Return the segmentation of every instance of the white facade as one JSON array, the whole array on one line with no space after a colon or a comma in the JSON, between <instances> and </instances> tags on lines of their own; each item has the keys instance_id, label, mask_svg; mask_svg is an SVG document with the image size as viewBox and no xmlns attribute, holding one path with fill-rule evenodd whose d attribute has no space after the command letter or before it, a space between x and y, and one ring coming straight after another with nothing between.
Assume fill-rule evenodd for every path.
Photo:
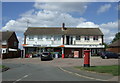
<instances>
[{"instance_id":1,"label":"white facade","mask_svg":"<svg viewBox=\"0 0 120 83\"><path fill-rule=\"evenodd\" d=\"M34 35L32 39L30 39L30 36L27 36L26 39L26 44L31 44L34 45L32 44L37 45L61 45L62 43L62 36L47 36L43 35L45 36L40 36Z\"/></svg>"},{"instance_id":2,"label":"white facade","mask_svg":"<svg viewBox=\"0 0 120 83\"><path fill-rule=\"evenodd\" d=\"M5 53L7 53L7 48L2 48L1 51L2 49L2 54Z\"/></svg>"},{"instance_id":3,"label":"white facade","mask_svg":"<svg viewBox=\"0 0 120 83\"><path fill-rule=\"evenodd\" d=\"M85 40L85 37L84 39L85 36L81 36L81 39L79 40L74 40L74 44L75 44L79 45L77 44L83 45L87 45L85 44L90 45L98 45L102 44L102 37L100 36L98 36L98 40L93 40L93 36L89 36L89 40Z\"/></svg>"},{"instance_id":4,"label":"white facade","mask_svg":"<svg viewBox=\"0 0 120 83\"><path fill-rule=\"evenodd\" d=\"M49 35L50 36L44 35L37 35L39 36L35 35L33 36L26 36L26 44L33 45L61 45L65 44L66 46L67 43L67 39L65 34L64 37L64 38L63 37L62 35L57 35L53 36ZM97 38L95 41L94 36L89 36L89 40L85 40L85 36L80 36L80 39L77 39L76 36L69 36L69 37L68 41L71 42L71 41L73 42L68 45L101 45L103 40L102 41L102 36L97 36ZM65 39L64 40L64 44L63 42L63 39Z\"/></svg>"}]
</instances>

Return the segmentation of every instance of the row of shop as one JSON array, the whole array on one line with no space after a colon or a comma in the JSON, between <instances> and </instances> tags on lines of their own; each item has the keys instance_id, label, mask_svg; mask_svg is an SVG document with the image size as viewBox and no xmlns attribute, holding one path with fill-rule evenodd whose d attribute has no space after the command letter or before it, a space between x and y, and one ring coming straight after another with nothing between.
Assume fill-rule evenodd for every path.
<instances>
[{"instance_id":1,"label":"row of shop","mask_svg":"<svg viewBox=\"0 0 120 83\"><path fill-rule=\"evenodd\" d=\"M82 58L84 55L84 50L90 50L91 51L90 54L92 56L94 56L98 54L98 52L102 51L103 49L104 51L104 46L88 46L90 47L86 46L82 47L78 46L73 46L73 45L69 47L67 45L55 46L48 46L44 47L36 46L32 46L24 45L24 53L25 51L24 56L25 57L29 55L33 55L40 54L43 52L51 52L54 56L56 53L59 57L68 58L74 58L72 57Z\"/></svg>"}]
</instances>

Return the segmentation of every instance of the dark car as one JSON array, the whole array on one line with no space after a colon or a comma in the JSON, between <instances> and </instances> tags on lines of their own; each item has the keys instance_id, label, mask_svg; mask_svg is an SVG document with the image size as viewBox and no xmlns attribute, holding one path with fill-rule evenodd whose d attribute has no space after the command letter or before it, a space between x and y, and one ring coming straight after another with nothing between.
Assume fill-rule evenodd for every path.
<instances>
[{"instance_id":1,"label":"dark car","mask_svg":"<svg viewBox=\"0 0 120 83\"><path fill-rule=\"evenodd\" d=\"M41 61L46 60L53 60L53 55L49 52L43 52L41 55Z\"/></svg>"},{"instance_id":2,"label":"dark car","mask_svg":"<svg viewBox=\"0 0 120 83\"><path fill-rule=\"evenodd\" d=\"M113 58L120 58L120 55L116 53L107 51L102 51L104 52L100 52L99 55L102 56L100 57L104 59Z\"/></svg>"}]
</instances>

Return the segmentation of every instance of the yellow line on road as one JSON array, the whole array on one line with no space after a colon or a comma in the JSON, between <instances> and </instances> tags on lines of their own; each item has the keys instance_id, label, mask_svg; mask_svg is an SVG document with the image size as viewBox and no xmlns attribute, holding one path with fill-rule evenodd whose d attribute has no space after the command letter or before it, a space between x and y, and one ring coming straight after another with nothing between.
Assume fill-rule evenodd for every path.
<instances>
[{"instance_id":1,"label":"yellow line on road","mask_svg":"<svg viewBox=\"0 0 120 83\"><path fill-rule=\"evenodd\" d=\"M107 80L99 79L87 76L81 75L77 73L71 72L60 67L58 68L65 72L76 75L77 76L89 79L100 81L109 81Z\"/></svg>"}]
</instances>

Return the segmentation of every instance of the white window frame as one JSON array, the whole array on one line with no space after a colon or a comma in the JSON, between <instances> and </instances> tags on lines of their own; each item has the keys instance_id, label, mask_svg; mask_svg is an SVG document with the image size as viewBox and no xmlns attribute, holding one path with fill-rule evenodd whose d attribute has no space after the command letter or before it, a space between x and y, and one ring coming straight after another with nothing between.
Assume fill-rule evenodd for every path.
<instances>
[{"instance_id":1,"label":"white window frame","mask_svg":"<svg viewBox=\"0 0 120 83\"><path fill-rule=\"evenodd\" d=\"M52 36L46 36L46 40L51 40L52 38Z\"/></svg>"},{"instance_id":2,"label":"white window frame","mask_svg":"<svg viewBox=\"0 0 120 83\"><path fill-rule=\"evenodd\" d=\"M61 36L54 36L54 40L56 41L60 41L61 40Z\"/></svg>"},{"instance_id":3,"label":"white window frame","mask_svg":"<svg viewBox=\"0 0 120 83\"><path fill-rule=\"evenodd\" d=\"M38 40L43 40L43 36L37 36Z\"/></svg>"},{"instance_id":4,"label":"white window frame","mask_svg":"<svg viewBox=\"0 0 120 83\"><path fill-rule=\"evenodd\" d=\"M30 35L32 36L29 36L29 40L34 40L34 36Z\"/></svg>"},{"instance_id":5,"label":"white window frame","mask_svg":"<svg viewBox=\"0 0 120 83\"><path fill-rule=\"evenodd\" d=\"M96 41L98 41L98 36L93 36L93 40Z\"/></svg>"},{"instance_id":6,"label":"white window frame","mask_svg":"<svg viewBox=\"0 0 120 83\"><path fill-rule=\"evenodd\" d=\"M81 36L76 36L76 40L81 40Z\"/></svg>"},{"instance_id":7,"label":"white window frame","mask_svg":"<svg viewBox=\"0 0 120 83\"><path fill-rule=\"evenodd\" d=\"M84 40L87 41L91 40L90 39L90 36L84 36Z\"/></svg>"}]
</instances>

